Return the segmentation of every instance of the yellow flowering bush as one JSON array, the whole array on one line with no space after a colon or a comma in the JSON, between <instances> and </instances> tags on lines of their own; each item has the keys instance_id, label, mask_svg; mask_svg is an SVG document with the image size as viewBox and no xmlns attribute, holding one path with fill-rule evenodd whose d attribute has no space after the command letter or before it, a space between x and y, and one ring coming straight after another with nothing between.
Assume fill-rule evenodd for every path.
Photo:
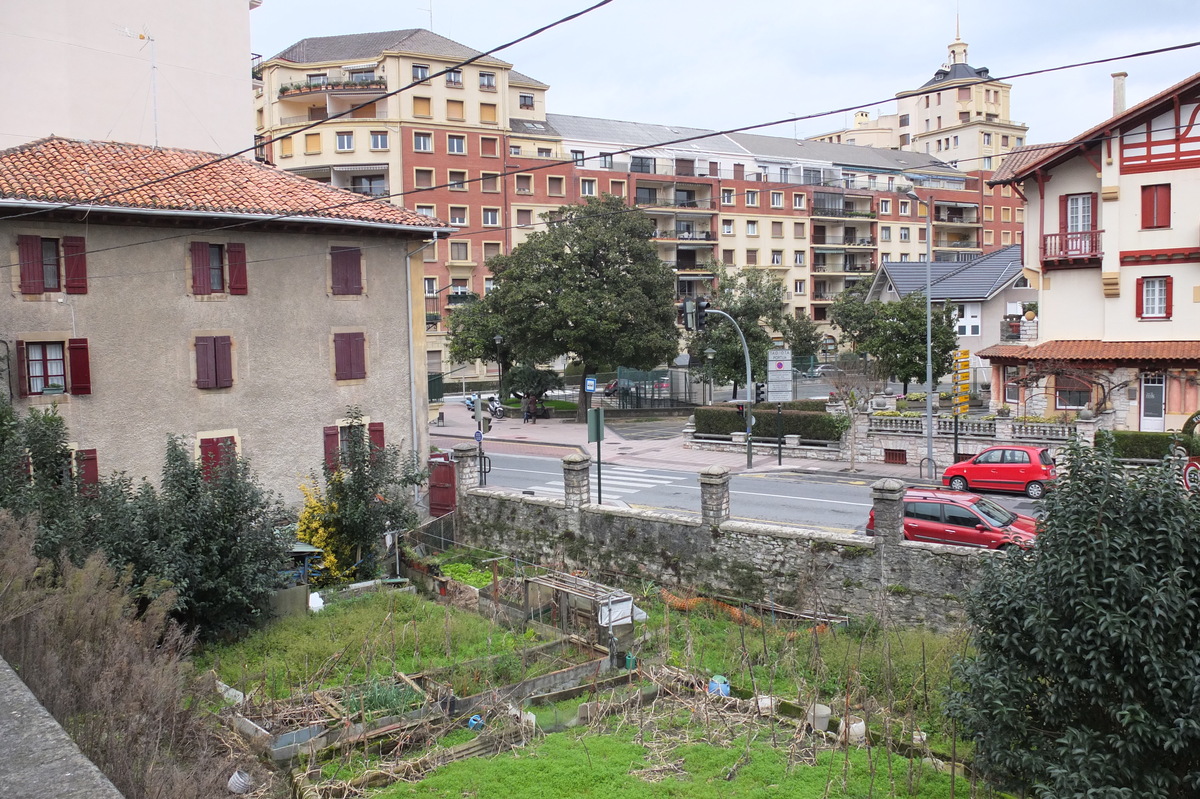
<instances>
[{"instance_id":1,"label":"yellow flowering bush","mask_svg":"<svg viewBox=\"0 0 1200 799\"><path fill-rule=\"evenodd\" d=\"M336 582L349 578L349 569L354 563L353 558L339 552L335 526L331 519L336 518L337 503L327 499L314 479L298 486L304 497L304 504L297 521L297 536L299 540L322 549L324 574L317 582L322 583ZM341 481L340 474L335 473L332 479Z\"/></svg>"}]
</instances>

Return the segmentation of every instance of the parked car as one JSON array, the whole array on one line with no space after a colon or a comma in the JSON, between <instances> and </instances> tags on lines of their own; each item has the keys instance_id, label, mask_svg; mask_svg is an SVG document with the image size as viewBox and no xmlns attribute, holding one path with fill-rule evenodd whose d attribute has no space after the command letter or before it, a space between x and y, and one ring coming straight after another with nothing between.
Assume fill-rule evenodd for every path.
<instances>
[{"instance_id":1,"label":"parked car","mask_svg":"<svg viewBox=\"0 0 1200 799\"><path fill-rule=\"evenodd\" d=\"M1034 499L1041 498L1056 478L1055 464L1047 448L1032 446L1002 445L986 449L968 460L955 463L945 470L941 483L956 491L979 490L993 490L1023 493Z\"/></svg>"},{"instance_id":2,"label":"parked car","mask_svg":"<svg viewBox=\"0 0 1200 799\"><path fill-rule=\"evenodd\" d=\"M1009 510L989 499L972 493L913 487L907 489L903 500L904 508L903 526L904 536L908 540L982 548L1007 550L1032 548L1036 539L1036 519ZM874 535L875 515L872 509L866 526L867 534Z\"/></svg>"},{"instance_id":3,"label":"parked car","mask_svg":"<svg viewBox=\"0 0 1200 799\"><path fill-rule=\"evenodd\" d=\"M811 378L819 378L829 379L844 374L844 370L836 365L830 364L822 364L804 373L804 377Z\"/></svg>"}]
</instances>

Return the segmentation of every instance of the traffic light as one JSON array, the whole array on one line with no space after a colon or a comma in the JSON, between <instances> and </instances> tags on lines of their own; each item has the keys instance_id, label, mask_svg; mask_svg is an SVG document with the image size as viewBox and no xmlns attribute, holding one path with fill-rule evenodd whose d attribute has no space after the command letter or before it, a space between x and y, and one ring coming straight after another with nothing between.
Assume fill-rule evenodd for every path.
<instances>
[{"instance_id":1,"label":"traffic light","mask_svg":"<svg viewBox=\"0 0 1200 799\"><path fill-rule=\"evenodd\" d=\"M706 312L710 304L708 300L702 299L695 303L695 330L704 330L706 318Z\"/></svg>"},{"instance_id":2,"label":"traffic light","mask_svg":"<svg viewBox=\"0 0 1200 799\"><path fill-rule=\"evenodd\" d=\"M736 407L739 418L745 418L746 411L745 410L745 405L741 403L737 403Z\"/></svg>"},{"instance_id":3,"label":"traffic light","mask_svg":"<svg viewBox=\"0 0 1200 799\"><path fill-rule=\"evenodd\" d=\"M766 384L760 382L755 384L755 403L764 403L766 400Z\"/></svg>"},{"instance_id":4,"label":"traffic light","mask_svg":"<svg viewBox=\"0 0 1200 799\"><path fill-rule=\"evenodd\" d=\"M699 328L697 325L697 310L696 303L689 299L676 304L677 313L682 316L682 322L686 330L691 331Z\"/></svg>"}]
</instances>

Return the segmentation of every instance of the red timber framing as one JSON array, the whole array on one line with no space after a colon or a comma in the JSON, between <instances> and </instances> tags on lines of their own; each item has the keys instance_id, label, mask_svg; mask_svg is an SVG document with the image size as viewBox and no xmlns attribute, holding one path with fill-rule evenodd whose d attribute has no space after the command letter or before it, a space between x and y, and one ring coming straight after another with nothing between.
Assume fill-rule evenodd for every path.
<instances>
[{"instance_id":1,"label":"red timber framing","mask_svg":"<svg viewBox=\"0 0 1200 799\"><path fill-rule=\"evenodd\" d=\"M1171 98L1171 107L1122 131L1120 148L1121 156L1120 170L1122 174L1151 172L1200 167L1200 103L1196 96L1186 99L1177 93Z\"/></svg>"}]
</instances>

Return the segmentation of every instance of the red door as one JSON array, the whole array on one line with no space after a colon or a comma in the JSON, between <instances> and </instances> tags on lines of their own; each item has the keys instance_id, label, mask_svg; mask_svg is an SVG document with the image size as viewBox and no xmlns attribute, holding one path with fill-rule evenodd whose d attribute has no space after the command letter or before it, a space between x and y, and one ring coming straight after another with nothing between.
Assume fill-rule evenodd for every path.
<instances>
[{"instance_id":1,"label":"red door","mask_svg":"<svg viewBox=\"0 0 1200 799\"><path fill-rule=\"evenodd\" d=\"M435 460L431 462L430 491L430 512L432 517L438 518L455 510L456 487L455 468L454 463L448 460Z\"/></svg>"}]
</instances>

